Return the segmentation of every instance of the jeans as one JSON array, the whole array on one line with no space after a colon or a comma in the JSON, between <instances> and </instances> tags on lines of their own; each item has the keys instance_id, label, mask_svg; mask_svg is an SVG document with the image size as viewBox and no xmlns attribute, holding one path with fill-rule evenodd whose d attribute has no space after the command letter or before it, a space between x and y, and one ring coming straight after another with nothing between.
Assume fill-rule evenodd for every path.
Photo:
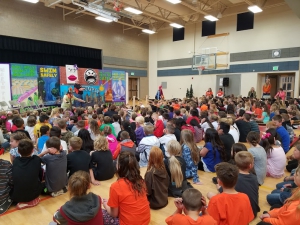
<instances>
[{"instance_id":1,"label":"jeans","mask_svg":"<svg viewBox=\"0 0 300 225\"><path fill-rule=\"evenodd\" d=\"M84 103L80 102L75 100L74 102L74 106L77 107L84 107ZM74 95L75 97L83 100L83 96L80 94L78 94L74 93Z\"/></svg>"},{"instance_id":2,"label":"jeans","mask_svg":"<svg viewBox=\"0 0 300 225\"><path fill-rule=\"evenodd\" d=\"M9 148L10 147L10 143L9 142L5 142L1 144L1 147L5 149Z\"/></svg>"},{"instance_id":3,"label":"jeans","mask_svg":"<svg viewBox=\"0 0 300 225\"><path fill-rule=\"evenodd\" d=\"M267 201L271 206L275 205L279 205L283 206L286 199L290 197L291 197L292 193L291 192L287 192L285 191L281 192L280 190L273 190L271 194L267 195Z\"/></svg>"}]
</instances>

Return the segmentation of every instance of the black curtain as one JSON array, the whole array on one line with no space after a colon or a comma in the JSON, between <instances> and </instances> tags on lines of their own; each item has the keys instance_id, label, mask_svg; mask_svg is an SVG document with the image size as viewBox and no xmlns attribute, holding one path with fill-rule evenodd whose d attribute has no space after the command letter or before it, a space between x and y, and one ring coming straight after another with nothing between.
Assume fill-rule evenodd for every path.
<instances>
[{"instance_id":1,"label":"black curtain","mask_svg":"<svg viewBox=\"0 0 300 225\"><path fill-rule=\"evenodd\" d=\"M43 65L64 66L67 64L72 65L76 64L80 67L85 68L89 68L102 69L103 65L102 56L102 50L63 44L20 38L5 36L0 36L0 63L15 63L28 64Z\"/></svg>"}]
</instances>

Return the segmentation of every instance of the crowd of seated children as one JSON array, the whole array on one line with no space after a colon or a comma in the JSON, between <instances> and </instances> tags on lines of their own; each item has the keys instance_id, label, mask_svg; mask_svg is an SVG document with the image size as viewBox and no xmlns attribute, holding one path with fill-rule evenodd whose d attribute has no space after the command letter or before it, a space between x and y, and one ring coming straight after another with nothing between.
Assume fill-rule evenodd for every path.
<instances>
[{"instance_id":1,"label":"crowd of seated children","mask_svg":"<svg viewBox=\"0 0 300 225\"><path fill-rule=\"evenodd\" d=\"M165 207L168 203L168 196L169 178L168 174L166 170L164 162L164 158L162 150L159 148L155 146L151 148L149 156L149 160L147 168L147 170L144 177L147 190L147 197L150 204L150 208L155 209L159 209Z\"/></svg>"}]
</instances>

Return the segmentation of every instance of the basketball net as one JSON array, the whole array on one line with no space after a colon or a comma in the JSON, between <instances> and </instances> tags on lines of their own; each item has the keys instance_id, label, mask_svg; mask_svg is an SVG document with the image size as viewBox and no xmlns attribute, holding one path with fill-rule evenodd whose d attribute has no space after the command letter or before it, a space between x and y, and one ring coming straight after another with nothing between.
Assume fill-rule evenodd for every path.
<instances>
[{"instance_id":1,"label":"basketball net","mask_svg":"<svg viewBox=\"0 0 300 225\"><path fill-rule=\"evenodd\" d=\"M203 74L202 73L202 71L206 68L204 66L200 66L198 67L199 75Z\"/></svg>"}]
</instances>

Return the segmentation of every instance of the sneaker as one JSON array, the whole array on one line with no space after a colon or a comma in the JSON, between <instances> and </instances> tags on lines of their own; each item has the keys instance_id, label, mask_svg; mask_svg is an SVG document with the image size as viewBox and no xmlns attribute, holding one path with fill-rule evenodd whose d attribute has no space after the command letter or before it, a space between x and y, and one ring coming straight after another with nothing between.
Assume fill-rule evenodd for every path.
<instances>
[{"instance_id":1,"label":"sneaker","mask_svg":"<svg viewBox=\"0 0 300 225\"><path fill-rule=\"evenodd\" d=\"M214 184L218 184L217 179L217 177L213 177L212 180L212 181Z\"/></svg>"},{"instance_id":2,"label":"sneaker","mask_svg":"<svg viewBox=\"0 0 300 225\"><path fill-rule=\"evenodd\" d=\"M39 204L40 200L40 199L38 196L37 198L29 202L21 202L17 204L16 208L20 210L31 207L33 207Z\"/></svg>"},{"instance_id":3,"label":"sneaker","mask_svg":"<svg viewBox=\"0 0 300 225\"><path fill-rule=\"evenodd\" d=\"M51 195L52 197L56 197L65 193L63 189L60 190L56 192L52 192Z\"/></svg>"}]
</instances>

